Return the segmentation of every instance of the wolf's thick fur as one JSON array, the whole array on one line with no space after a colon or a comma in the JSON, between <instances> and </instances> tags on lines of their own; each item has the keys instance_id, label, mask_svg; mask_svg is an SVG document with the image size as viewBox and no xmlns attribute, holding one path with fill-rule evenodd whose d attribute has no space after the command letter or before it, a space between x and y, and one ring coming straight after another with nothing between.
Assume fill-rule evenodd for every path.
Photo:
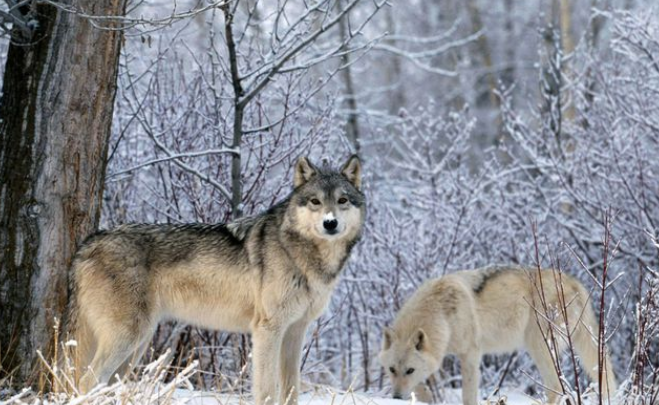
<instances>
[{"instance_id":1,"label":"wolf's thick fur","mask_svg":"<svg viewBox=\"0 0 659 405\"><path fill-rule=\"evenodd\" d=\"M463 271L425 282L402 307L391 328L385 329L380 359L391 379L394 397L406 397L413 391L424 393L423 382L440 367L445 354L456 354L461 362L464 405L478 404L479 365L482 354L508 352L523 348L528 351L536 364L547 388L548 402L555 402L560 386L545 338L549 336L549 322L565 331L562 307L565 302L569 330L574 347L586 372L593 381L598 381L598 350L597 343L598 325L589 300L589 294L577 280L565 274L561 274L562 292L557 287L557 273L547 270L541 271L510 267L496 266L475 270ZM610 360L607 354L604 365L605 375L602 390L604 396L614 396L616 384ZM554 333L561 352L565 350L567 343L564 335L555 329ZM428 396L419 399L429 402Z\"/></svg>"},{"instance_id":2,"label":"wolf's thick fur","mask_svg":"<svg viewBox=\"0 0 659 405\"><path fill-rule=\"evenodd\" d=\"M295 404L299 389L300 356L307 326L321 314L327 305L342 268L352 248L359 239L365 212L364 197L360 190L361 167L358 158L353 155L339 172L317 168L304 157L299 160L295 168L294 190L286 199L265 213L229 224L128 225L93 235L80 249L72 266L76 295L70 318L75 321L72 330L78 342L78 365L88 369L80 381L81 390L87 391L98 382L107 382L117 373L122 376L146 349L158 323L165 319L176 319L205 328L251 333L253 341L253 385L257 405L291 397Z\"/></svg>"}]
</instances>

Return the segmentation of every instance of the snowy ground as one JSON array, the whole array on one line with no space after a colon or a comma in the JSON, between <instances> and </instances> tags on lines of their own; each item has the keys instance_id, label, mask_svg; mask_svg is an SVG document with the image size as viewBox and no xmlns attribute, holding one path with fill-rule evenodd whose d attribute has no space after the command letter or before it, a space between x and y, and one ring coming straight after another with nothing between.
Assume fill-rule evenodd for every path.
<instances>
[{"instance_id":1,"label":"snowy ground","mask_svg":"<svg viewBox=\"0 0 659 405\"><path fill-rule=\"evenodd\" d=\"M110 385L99 385L86 394L82 395L72 392L51 393L44 396L36 393L28 388L0 400L0 405L46 404L51 405L108 405L129 404L152 405L170 404L177 405L254 405L251 397L237 392L233 394L196 391L191 381L197 375L198 365L196 361L181 370L171 379L167 378L169 367L168 352L143 368L140 379L125 381L118 381ZM383 397L383 393L371 394L338 391L330 386L314 385L311 392L304 393L299 399L299 405L400 405L423 404L414 400L397 400ZM481 401L481 405L536 405L540 402L513 390L505 391L501 396ZM443 390L441 404L452 405L461 405L460 390ZM57 380L61 383L69 378L63 373Z\"/></svg>"},{"instance_id":2,"label":"snowy ground","mask_svg":"<svg viewBox=\"0 0 659 405\"><path fill-rule=\"evenodd\" d=\"M421 404L412 400L399 400L372 396L362 393L336 393L327 388L326 392L307 393L300 396L299 405L408 405L416 403ZM228 395L222 395L205 392L182 390L177 390L172 399L174 403L190 405L249 405L251 404L247 399ZM481 404L494 405L498 404L517 405L527 405L536 404L540 403L522 394L511 393L502 395L501 398L481 401ZM441 404L454 405L462 404L458 393L449 393L450 397Z\"/></svg>"},{"instance_id":3,"label":"snowy ground","mask_svg":"<svg viewBox=\"0 0 659 405\"><path fill-rule=\"evenodd\" d=\"M28 404L69 405L115 405L124 404L159 405L163 404L180 405L254 405L251 397L238 394L228 394L180 388L175 388L170 384L153 384L149 386L129 384L117 384L110 386L99 387L89 394L80 396L74 395L55 394L47 398L41 397L28 390L9 398L4 401L0 400L0 405L24 405ZM338 392L332 387L317 387L313 393L306 393L300 396L298 405L405 405L424 404L413 399L403 400L382 397L382 395L350 392ZM480 400L480 405L540 405L542 402L521 393L513 390L504 392L500 396ZM443 391L444 399L438 402L439 405L462 405L459 389Z\"/></svg>"}]
</instances>

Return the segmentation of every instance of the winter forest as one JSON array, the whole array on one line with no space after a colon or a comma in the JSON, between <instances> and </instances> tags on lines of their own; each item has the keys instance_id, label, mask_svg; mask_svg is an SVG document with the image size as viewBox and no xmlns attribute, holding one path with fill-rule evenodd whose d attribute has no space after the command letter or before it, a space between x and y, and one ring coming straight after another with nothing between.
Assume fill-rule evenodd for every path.
<instances>
[{"instance_id":1,"label":"winter forest","mask_svg":"<svg viewBox=\"0 0 659 405\"><path fill-rule=\"evenodd\" d=\"M376 398L392 398L387 373L378 360L384 329L413 292L427 279L499 263L551 269L577 277L587 289L601 329L598 344L608 346L619 386L619 404L659 404L659 4L651 0L151 0L3 0L0 13L0 403L250 403L252 345L249 335L207 330L176 322L161 323L136 373L142 380L115 384L86 397L61 389L53 364L64 344L57 336L71 292L69 268L77 247L94 231L131 223L221 223L261 213L291 193L296 159L305 155L318 166L338 167L353 153L362 159L366 213L363 234L347 262L327 310L308 329L302 356L302 403L412 403ZM481 364L480 399L490 404L543 403L543 384L529 355L522 351L484 357ZM553 358L563 404L602 403L572 350ZM459 404L460 362L449 355L427 384L435 403ZM216 402L195 402L184 396L197 391L217 393Z\"/></svg>"}]
</instances>

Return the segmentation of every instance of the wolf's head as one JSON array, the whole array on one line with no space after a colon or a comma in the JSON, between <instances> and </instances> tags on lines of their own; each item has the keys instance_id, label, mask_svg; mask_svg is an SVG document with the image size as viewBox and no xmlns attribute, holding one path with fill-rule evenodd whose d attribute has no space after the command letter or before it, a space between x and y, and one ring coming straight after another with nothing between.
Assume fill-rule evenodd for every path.
<instances>
[{"instance_id":1,"label":"wolf's head","mask_svg":"<svg viewBox=\"0 0 659 405\"><path fill-rule=\"evenodd\" d=\"M437 359L430 350L428 338L423 329L418 329L410 338L400 338L391 328L385 328L382 347L379 357L380 361L390 378L394 399L407 399L412 391L420 384L424 382L439 366Z\"/></svg>"},{"instance_id":2,"label":"wolf's head","mask_svg":"<svg viewBox=\"0 0 659 405\"><path fill-rule=\"evenodd\" d=\"M335 240L350 240L359 235L364 219L365 210L363 193L361 191L361 164L358 157L353 154L343 166L340 171L322 169L315 166L305 156L299 159L295 168L294 183L295 189L291 197L290 213L292 217L294 228L303 236L308 239Z\"/></svg>"}]
</instances>

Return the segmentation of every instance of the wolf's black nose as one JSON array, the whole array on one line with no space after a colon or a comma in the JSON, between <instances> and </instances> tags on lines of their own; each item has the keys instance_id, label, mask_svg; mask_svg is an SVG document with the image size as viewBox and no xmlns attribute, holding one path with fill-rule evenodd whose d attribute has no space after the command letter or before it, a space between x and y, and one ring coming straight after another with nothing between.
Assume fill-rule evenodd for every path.
<instances>
[{"instance_id":1,"label":"wolf's black nose","mask_svg":"<svg viewBox=\"0 0 659 405\"><path fill-rule=\"evenodd\" d=\"M394 393L393 398L394 399L403 399L401 394L397 393Z\"/></svg>"},{"instance_id":2,"label":"wolf's black nose","mask_svg":"<svg viewBox=\"0 0 659 405\"><path fill-rule=\"evenodd\" d=\"M338 225L338 221L335 219L331 219L333 220L326 220L323 222L323 226L326 230L331 231L335 230L336 229Z\"/></svg>"}]
</instances>

